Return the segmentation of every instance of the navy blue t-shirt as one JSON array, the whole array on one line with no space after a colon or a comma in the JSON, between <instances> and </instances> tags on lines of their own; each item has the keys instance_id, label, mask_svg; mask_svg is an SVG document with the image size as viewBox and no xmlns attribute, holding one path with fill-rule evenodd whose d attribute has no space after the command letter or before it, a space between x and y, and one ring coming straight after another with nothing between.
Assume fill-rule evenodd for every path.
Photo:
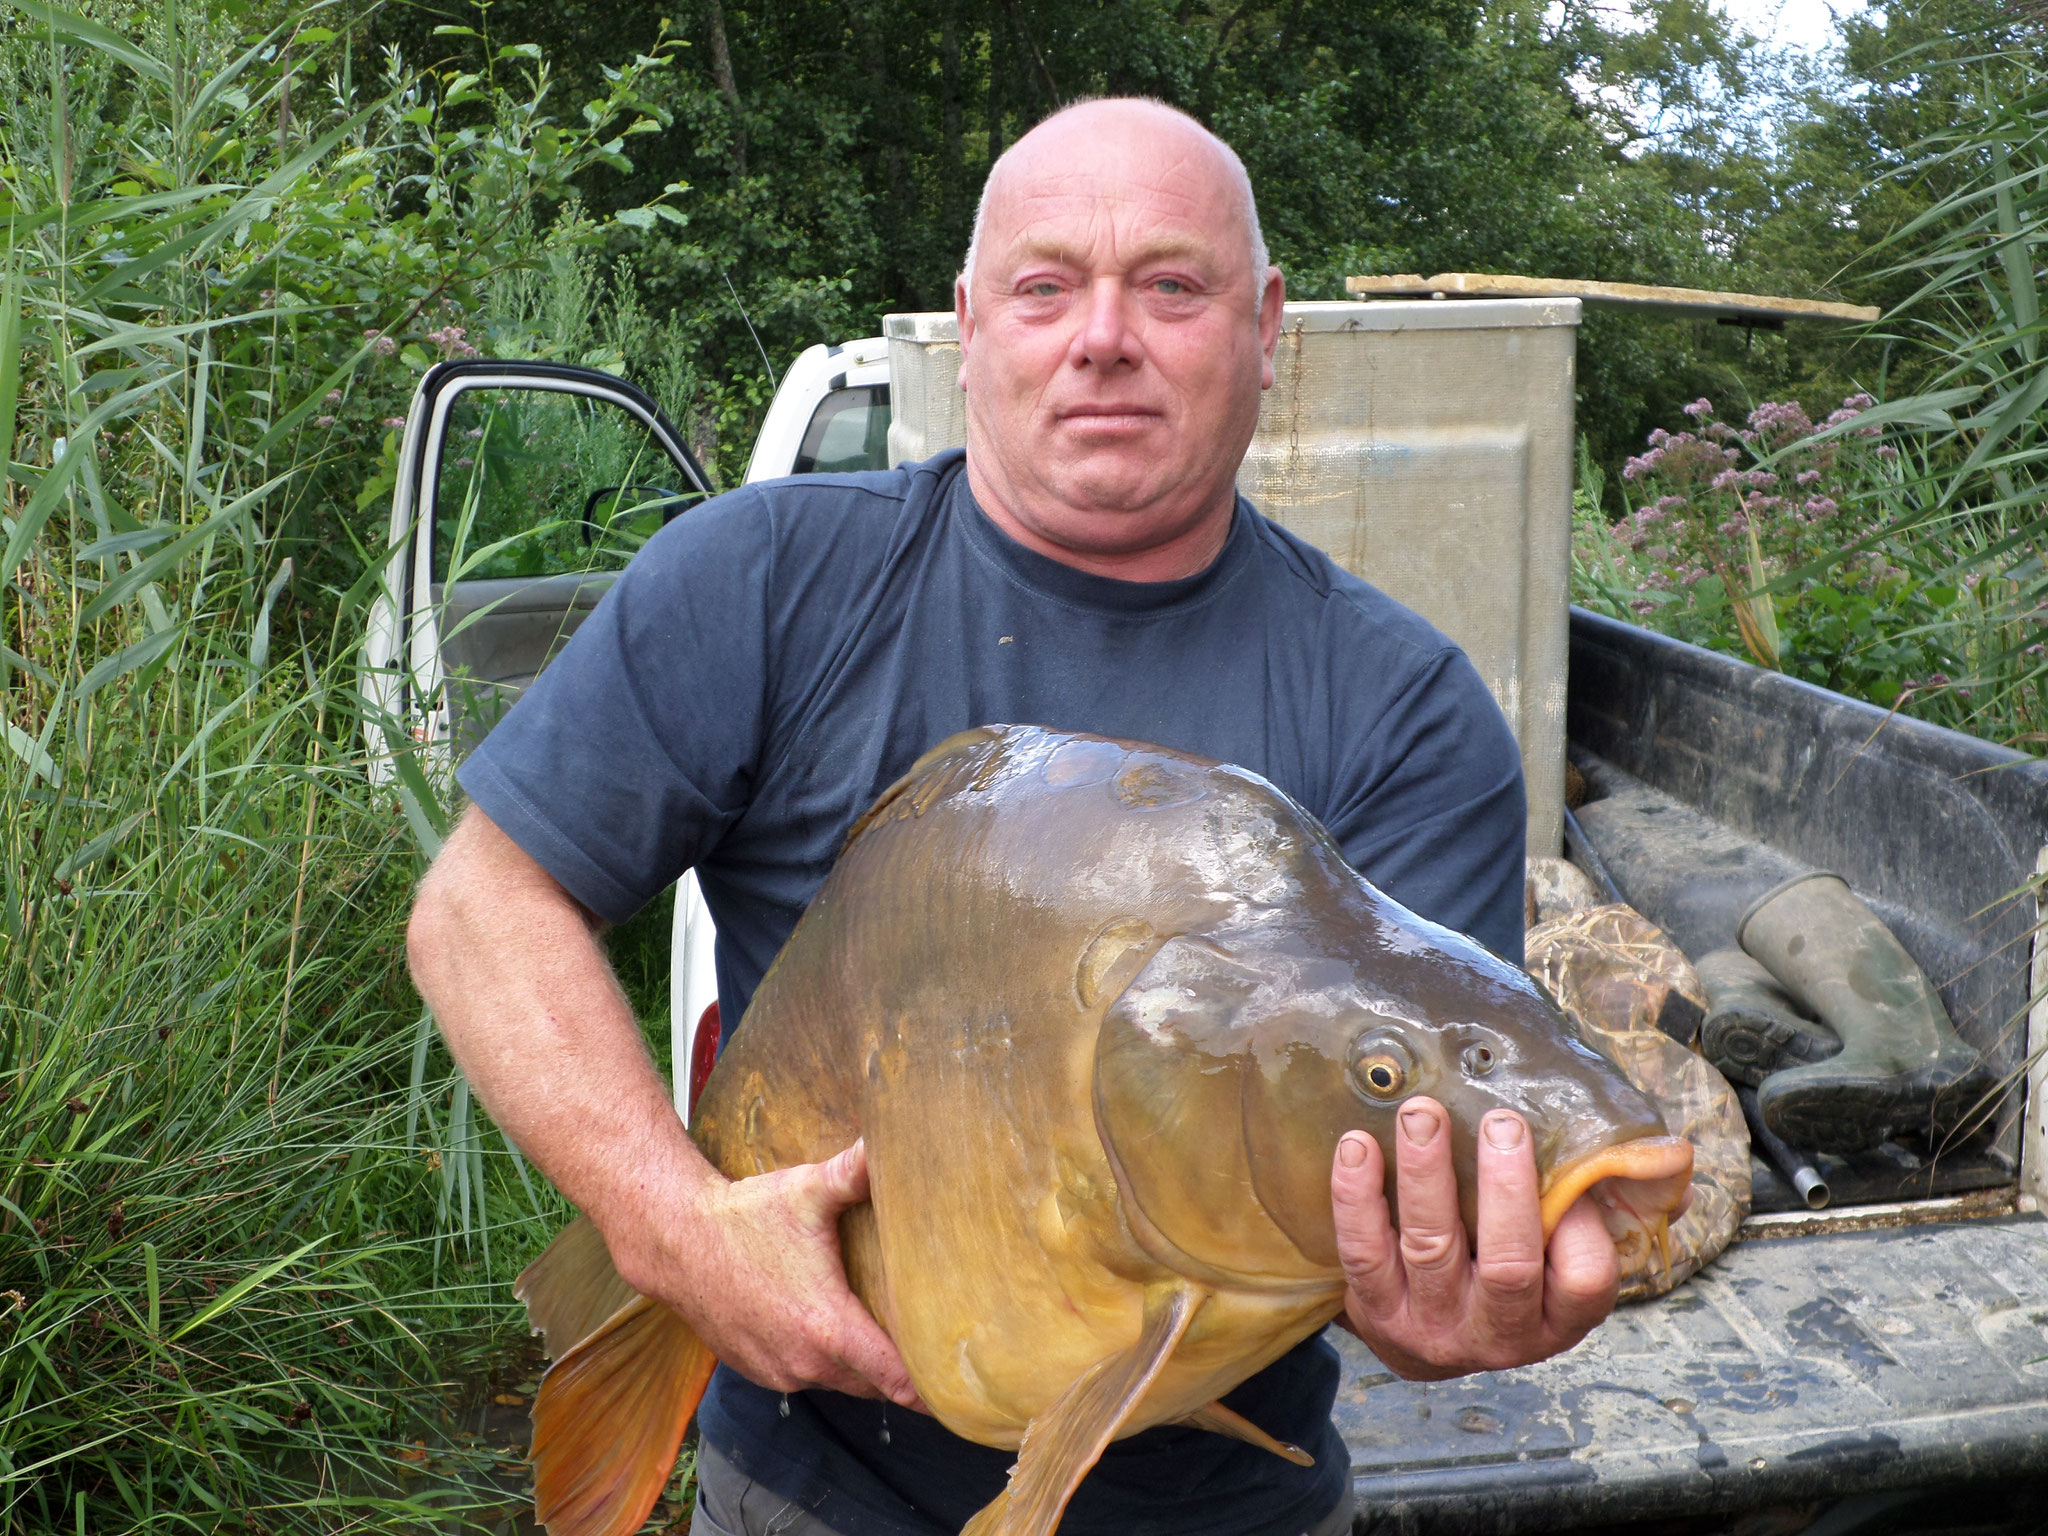
<instances>
[{"instance_id":1,"label":"navy blue t-shirt","mask_svg":"<svg viewBox=\"0 0 2048 1536\"><path fill-rule=\"evenodd\" d=\"M596 915L620 923L692 867L718 930L716 964L723 1017L735 1020L827 873L853 820L930 745L970 725L1033 724L1146 741L1242 765L1267 777L1323 821L1356 869L1399 902L1520 962L1525 801L1518 751L1499 710L1464 655L1431 626L1240 501L1223 551L1205 572L1177 581L1135 584L1081 572L1016 544L981 512L956 451L890 472L783 480L742 488L688 512L648 543L569 644L459 771L460 784L483 811ZM959 1527L1002 1488L1012 1454L960 1441L924 1415L827 1392L776 1395L721 1367L699 1413L700 1433L748 1475L852 1536L938 1536ZM1328 1417L1338 1380L1334 1350L1309 1340L1225 1399L1261 1429L1316 1453L1309 1470L1209 1432L1167 1426L1113 1443L1070 1504L1064 1536L1298 1536L1343 1495L1347 1454Z\"/></svg>"}]
</instances>

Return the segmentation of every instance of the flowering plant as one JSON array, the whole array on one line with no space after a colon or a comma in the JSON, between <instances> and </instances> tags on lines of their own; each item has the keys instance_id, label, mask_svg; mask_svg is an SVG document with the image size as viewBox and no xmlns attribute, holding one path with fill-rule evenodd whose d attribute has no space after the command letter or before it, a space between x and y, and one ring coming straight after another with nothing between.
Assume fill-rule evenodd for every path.
<instances>
[{"instance_id":1,"label":"flowering plant","mask_svg":"<svg viewBox=\"0 0 2048 1536\"><path fill-rule=\"evenodd\" d=\"M1574 524L1574 599L1592 608L1888 706L1947 685L1963 668L1943 653L1933 626L1957 594L1925 584L1902 551L1882 535L1902 482L1900 451L1880 425L1852 426L1876 401L1857 392L1817 425L1798 402L1762 402L1737 426L1723 420L1705 397L1685 406L1686 428L1651 432L1644 452L1627 460L1621 475L1622 517L1611 524L1598 506L1604 487L1583 458Z\"/></svg>"}]
</instances>

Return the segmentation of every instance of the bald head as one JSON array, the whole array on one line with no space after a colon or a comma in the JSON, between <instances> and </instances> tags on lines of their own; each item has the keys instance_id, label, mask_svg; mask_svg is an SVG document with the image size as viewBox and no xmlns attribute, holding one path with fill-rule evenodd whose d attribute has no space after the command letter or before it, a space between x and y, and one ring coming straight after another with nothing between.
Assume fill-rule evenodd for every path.
<instances>
[{"instance_id":1,"label":"bald head","mask_svg":"<svg viewBox=\"0 0 2048 1536\"><path fill-rule=\"evenodd\" d=\"M1242 227L1247 261L1246 283L1255 301L1270 262L1249 178L1236 151L1189 115L1151 97L1089 99L1069 106L1040 122L996 161L984 183L961 276L972 305L975 269L993 208L1028 198L1030 185L1047 177L1072 178L1091 175L1108 178L1156 175L1162 151L1182 177L1221 201Z\"/></svg>"}]
</instances>

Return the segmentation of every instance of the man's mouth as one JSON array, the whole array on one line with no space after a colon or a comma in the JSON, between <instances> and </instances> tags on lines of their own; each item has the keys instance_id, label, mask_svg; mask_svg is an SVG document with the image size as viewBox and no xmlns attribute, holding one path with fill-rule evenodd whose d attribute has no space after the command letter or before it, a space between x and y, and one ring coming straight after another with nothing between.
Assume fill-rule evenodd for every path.
<instances>
[{"instance_id":1,"label":"man's mouth","mask_svg":"<svg viewBox=\"0 0 2048 1536\"><path fill-rule=\"evenodd\" d=\"M1064 427L1085 434L1108 434L1146 430L1163 422L1163 413L1138 406L1120 405L1089 405L1066 408L1058 412L1058 421Z\"/></svg>"}]
</instances>

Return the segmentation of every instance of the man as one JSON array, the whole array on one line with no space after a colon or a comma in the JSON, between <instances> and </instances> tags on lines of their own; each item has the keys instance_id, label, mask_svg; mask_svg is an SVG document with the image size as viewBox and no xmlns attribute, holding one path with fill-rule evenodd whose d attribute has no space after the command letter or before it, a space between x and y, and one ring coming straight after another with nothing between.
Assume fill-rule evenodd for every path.
<instances>
[{"instance_id":1,"label":"man","mask_svg":"<svg viewBox=\"0 0 2048 1536\"><path fill-rule=\"evenodd\" d=\"M893 473L780 482L737 492L688 514L652 541L563 654L461 772L474 803L423 886L410 938L414 973L477 1093L513 1138L601 1228L621 1276L679 1310L724 1363L701 1411L699 1530L917 1536L953 1530L1000 1489L1010 1456L955 1439L925 1415L892 1344L846 1288L836 1245L837 1214L866 1195L862 1152L729 1184L690 1145L605 963L595 920L621 920L693 865L720 929L719 994L735 1020L860 811L928 745L975 723L1038 723L1151 741L1241 763L1272 778L1322 818L1356 867L1395 897L1519 960L1524 803L1515 744L1469 662L1435 631L1238 501L1232 485L1272 374L1283 299L1237 156L1188 117L1153 102L1101 101L1068 109L1024 136L991 173L958 296L969 447ZM1400 1232L1389 1221L1379 1148L1355 1133L1339 1145L1331 1179L1352 1326L1391 1369L1415 1378L1527 1363L1575 1343L1613 1304L1615 1254L1591 1208L1574 1210L1544 1253L1527 1128L1504 1112L1482 1126L1477 1255L1460 1226L1445 1112L1417 1099L1399 1117ZM1249 1420L1316 1453L1312 1470L1200 1431L1160 1428L1113 1445L1070 1506L1064 1531L1279 1536L1349 1529L1345 1451L1329 1422L1336 1359L1320 1340L1304 1344L1228 1399Z\"/></svg>"}]
</instances>

